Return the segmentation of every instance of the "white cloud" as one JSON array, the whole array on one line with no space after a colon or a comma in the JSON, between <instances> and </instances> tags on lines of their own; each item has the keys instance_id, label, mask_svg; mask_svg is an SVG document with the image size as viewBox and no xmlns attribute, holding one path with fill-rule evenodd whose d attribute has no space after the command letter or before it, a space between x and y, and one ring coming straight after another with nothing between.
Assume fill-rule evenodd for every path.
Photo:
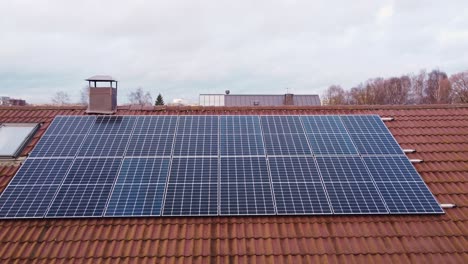
<instances>
[{"instance_id":1,"label":"white cloud","mask_svg":"<svg viewBox=\"0 0 468 264\"><path fill-rule=\"evenodd\" d=\"M34 102L46 102L57 90L66 90L76 101L85 78L97 74L110 74L119 80L119 101L124 102L129 91L138 87L151 91L154 97L160 91L168 103L174 98L196 99L199 93L221 93L228 88L234 93L284 93L287 86L297 93L319 93L330 84L340 84L349 87L372 77L416 72L420 69L437 67L450 73L467 69L468 53L466 48L467 10L465 1L442 2L429 0L418 4L413 1L395 1L381 5L379 1L362 0L352 1L213 1L96 1L86 0L75 2L34 0L0 1L0 94L29 98Z\"/></svg>"}]
</instances>

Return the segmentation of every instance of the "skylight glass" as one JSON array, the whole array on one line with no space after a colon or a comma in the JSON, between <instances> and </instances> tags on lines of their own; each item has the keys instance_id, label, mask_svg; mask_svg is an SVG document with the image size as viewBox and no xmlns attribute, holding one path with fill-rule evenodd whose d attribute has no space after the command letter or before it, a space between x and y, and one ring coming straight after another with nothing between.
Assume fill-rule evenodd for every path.
<instances>
[{"instance_id":1,"label":"skylight glass","mask_svg":"<svg viewBox=\"0 0 468 264\"><path fill-rule=\"evenodd\" d=\"M28 141L38 127L38 123L4 123L0 125L0 157L17 157L20 153L22 149Z\"/></svg>"}]
</instances>

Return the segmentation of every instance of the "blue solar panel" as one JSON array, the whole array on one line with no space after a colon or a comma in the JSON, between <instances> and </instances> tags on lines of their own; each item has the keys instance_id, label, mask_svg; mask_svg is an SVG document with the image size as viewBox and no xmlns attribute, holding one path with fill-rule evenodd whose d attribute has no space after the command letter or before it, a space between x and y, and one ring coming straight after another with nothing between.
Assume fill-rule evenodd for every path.
<instances>
[{"instance_id":1,"label":"blue solar panel","mask_svg":"<svg viewBox=\"0 0 468 264\"><path fill-rule=\"evenodd\" d=\"M173 156L218 156L218 135L204 135L198 134L200 135L177 135L175 140L174 147Z\"/></svg>"},{"instance_id":2,"label":"blue solar panel","mask_svg":"<svg viewBox=\"0 0 468 264\"><path fill-rule=\"evenodd\" d=\"M421 178L407 157L403 156L396 156L390 157L364 157L364 161L375 181L421 181Z\"/></svg>"},{"instance_id":3,"label":"blue solar panel","mask_svg":"<svg viewBox=\"0 0 468 264\"><path fill-rule=\"evenodd\" d=\"M377 182L377 185L389 209L390 213L400 214L423 213L443 213L443 211L423 181L419 181L417 182Z\"/></svg>"},{"instance_id":4,"label":"blue solar panel","mask_svg":"<svg viewBox=\"0 0 468 264\"><path fill-rule=\"evenodd\" d=\"M303 122L306 133L325 133L329 134L342 133L347 133L346 129L341 121L340 116L302 116L301 118Z\"/></svg>"},{"instance_id":5,"label":"blue solar panel","mask_svg":"<svg viewBox=\"0 0 468 264\"><path fill-rule=\"evenodd\" d=\"M320 176L314 161L313 157L269 157L269 162L270 170L273 182L321 182Z\"/></svg>"},{"instance_id":6,"label":"blue solar panel","mask_svg":"<svg viewBox=\"0 0 468 264\"><path fill-rule=\"evenodd\" d=\"M63 184L60 189L47 214L48 217L95 217L102 216L113 184L78 185L73 185Z\"/></svg>"},{"instance_id":7,"label":"blue solar panel","mask_svg":"<svg viewBox=\"0 0 468 264\"><path fill-rule=\"evenodd\" d=\"M325 182L325 184L330 200L334 213L341 214L374 214L387 213L384 202L382 201L376 188L372 182L348 182L342 181L340 182Z\"/></svg>"},{"instance_id":8,"label":"blue solar panel","mask_svg":"<svg viewBox=\"0 0 468 264\"><path fill-rule=\"evenodd\" d=\"M269 178L266 157L221 157L220 179L221 183L237 183L250 182L248 183L257 182L270 182Z\"/></svg>"},{"instance_id":9,"label":"blue solar panel","mask_svg":"<svg viewBox=\"0 0 468 264\"><path fill-rule=\"evenodd\" d=\"M261 116L261 124L263 131L263 133L268 134L277 134L298 133L304 133L300 120L299 116Z\"/></svg>"},{"instance_id":10,"label":"blue solar panel","mask_svg":"<svg viewBox=\"0 0 468 264\"><path fill-rule=\"evenodd\" d=\"M177 130L177 134L203 134L207 135L209 134L214 135L218 135L218 116L180 116Z\"/></svg>"},{"instance_id":11,"label":"blue solar panel","mask_svg":"<svg viewBox=\"0 0 468 264\"><path fill-rule=\"evenodd\" d=\"M221 183L220 198L220 215L262 215L275 214L274 204L272 194L271 188L269 183L255 183L245 182L243 183Z\"/></svg>"},{"instance_id":12,"label":"blue solar panel","mask_svg":"<svg viewBox=\"0 0 468 264\"><path fill-rule=\"evenodd\" d=\"M73 159L27 159L13 178L9 185L56 185L61 183L65 176L73 161Z\"/></svg>"},{"instance_id":13,"label":"blue solar panel","mask_svg":"<svg viewBox=\"0 0 468 264\"><path fill-rule=\"evenodd\" d=\"M278 214L284 214L288 215L293 214L331 214L331 210L327 200L327 197L321 182L286 182L284 183L273 183L276 205Z\"/></svg>"},{"instance_id":14,"label":"blue solar panel","mask_svg":"<svg viewBox=\"0 0 468 264\"><path fill-rule=\"evenodd\" d=\"M329 182L360 181L372 181L372 177L367 171L365 166L360 157L316 157L317 161L319 170L325 182Z\"/></svg>"},{"instance_id":15,"label":"blue solar panel","mask_svg":"<svg viewBox=\"0 0 468 264\"><path fill-rule=\"evenodd\" d=\"M305 134L264 134L265 145L266 151L268 155L310 155L312 154L307 142Z\"/></svg>"},{"instance_id":16,"label":"blue solar panel","mask_svg":"<svg viewBox=\"0 0 468 264\"><path fill-rule=\"evenodd\" d=\"M221 134L230 134L228 135L237 134L261 134L260 120L258 116L220 116L220 124Z\"/></svg>"},{"instance_id":17,"label":"blue solar panel","mask_svg":"<svg viewBox=\"0 0 468 264\"><path fill-rule=\"evenodd\" d=\"M59 135L55 136L43 136L38 143L30 155L30 157L74 157L83 142L85 135Z\"/></svg>"},{"instance_id":18,"label":"blue solar panel","mask_svg":"<svg viewBox=\"0 0 468 264\"><path fill-rule=\"evenodd\" d=\"M120 185L127 184L165 184L167 180L169 168L170 158L124 158L116 183Z\"/></svg>"},{"instance_id":19,"label":"blue solar panel","mask_svg":"<svg viewBox=\"0 0 468 264\"><path fill-rule=\"evenodd\" d=\"M77 154L77 156L93 156L97 157L102 156L123 156L129 140L131 135L117 135L97 134L93 135L89 134L85 139L80 149Z\"/></svg>"},{"instance_id":20,"label":"blue solar panel","mask_svg":"<svg viewBox=\"0 0 468 264\"><path fill-rule=\"evenodd\" d=\"M351 140L348 134L308 134L307 136L309 140L311 147L315 155L354 155L358 154L358 153Z\"/></svg>"},{"instance_id":21,"label":"blue solar panel","mask_svg":"<svg viewBox=\"0 0 468 264\"><path fill-rule=\"evenodd\" d=\"M133 134L130 139L130 140L126 154L126 156L170 156L172 148L174 136L172 135L139 135Z\"/></svg>"},{"instance_id":22,"label":"blue solar panel","mask_svg":"<svg viewBox=\"0 0 468 264\"><path fill-rule=\"evenodd\" d=\"M217 211L218 205L217 206L218 194L217 183L198 183L194 184L168 184L166 197L163 211L163 215L174 216L183 216L194 215L198 216L209 215L217 215Z\"/></svg>"},{"instance_id":23,"label":"blue solar panel","mask_svg":"<svg viewBox=\"0 0 468 264\"><path fill-rule=\"evenodd\" d=\"M181 184L206 183L218 183L218 158L197 158L173 158L169 180L169 184Z\"/></svg>"},{"instance_id":24,"label":"blue solar panel","mask_svg":"<svg viewBox=\"0 0 468 264\"><path fill-rule=\"evenodd\" d=\"M144 116L132 117L120 116L76 117L57 117L0 197L0 218L41 217L166 216L206 215L333 214L376 214L387 213L404 214L423 213L439 214L443 211L401 149L378 116Z\"/></svg>"},{"instance_id":25,"label":"blue solar panel","mask_svg":"<svg viewBox=\"0 0 468 264\"><path fill-rule=\"evenodd\" d=\"M83 134L87 134L90 128L96 120L96 116L56 116L47 130L46 135L62 135Z\"/></svg>"},{"instance_id":26,"label":"blue solar panel","mask_svg":"<svg viewBox=\"0 0 468 264\"><path fill-rule=\"evenodd\" d=\"M117 175L122 159L120 158L77 158L72 165L68 174L64 181L64 184L79 184L83 185L100 184L113 184Z\"/></svg>"},{"instance_id":27,"label":"blue solar panel","mask_svg":"<svg viewBox=\"0 0 468 264\"><path fill-rule=\"evenodd\" d=\"M137 117L133 116L98 116L95 122L91 128L88 134L108 134L112 135L121 134L131 134L136 122Z\"/></svg>"},{"instance_id":28,"label":"blue solar panel","mask_svg":"<svg viewBox=\"0 0 468 264\"><path fill-rule=\"evenodd\" d=\"M175 131L177 122L177 116L139 116L137 119L133 134L143 134L147 135L149 134L153 134L173 135Z\"/></svg>"},{"instance_id":29,"label":"blue solar panel","mask_svg":"<svg viewBox=\"0 0 468 264\"><path fill-rule=\"evenodd\" d=\"M251 135L220 135L220 155L224 156L243 155L264 155L264 149L263 142L261 133L256 135L255 134Z\"/></svg>"},{"instance_id":30,"label":"blue solar panel","mask_svg":"<svg viewBox=\"0 0 468 264\"><path fill-rule=\"evenodd\" d=\"M395 154L404 154L401 148L395 140L391 134L350 134L352 140L361 154L367 154L371 155L376 154L384 154L388 155Z\"/></svg>"},{"instance_id":31,"label":"blue solar panel","mask_svg":"<svg viewBox=\"0 0 468 264\"><path fill-rule=\"evenodd\" d=\"M48 208L53 197L60 185L16 185L18 186L9 185L3 192L0 198L0 218L23 218L28 217L32 218L39 217L43 217Z\"/></svg>"},{"instance_id":32,"label":"blue solar panel","mask_svg":"<svg viewBox=\"0 0 468 264\"><path fill-rule=\"evenodd\" d=\"M352 115L348 116L341 116L343 123L347 129L349 133L353 134L354 133L366 133L370 134L377 133L389 133L387 128L379 116L373 115Z\"/></svg>"},{"instance_id":33,"label":"blue solar panel","mask_svg":"<svg viewBox=\"0 0 468 264\"><path fill-rule=\"evenodd\" d=\"M163 197L165 188L165 184L127 184L123 185L117 184L114 188L105 213L105 216L157 216L161 215L161 209L163 201Z\"/></svg>"}]
</instances>

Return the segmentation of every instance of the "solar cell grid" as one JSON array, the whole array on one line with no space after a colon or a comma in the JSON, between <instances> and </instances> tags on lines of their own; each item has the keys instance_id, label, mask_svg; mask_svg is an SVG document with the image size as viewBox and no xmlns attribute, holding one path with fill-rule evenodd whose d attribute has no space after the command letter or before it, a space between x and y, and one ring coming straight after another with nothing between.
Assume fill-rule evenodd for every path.
<instances>
[{"instance_id":1,"label":"solar cell grid","mask_svg":"<svg viewBox=\"0 0 468 264\"><path fill-rule=\"evenodd\" d=\"M421 181L421 178L407 157L401 156L395 156L391 157L364 157L364 161L375 181Z\"/></svg>"},{"instance_id":2,"label":"solar cell grid","mask_svg":"<svg viewBox=\"0 0 468 264\"><path fill-rule=\"evenodd\" d=\"M169 184L206 183L217 183L218 179L218 158L173 158L169 180Z\"/></svg>"},{"instance_id":3,"label":"solar cell grid","mask_svg":"<svg viewBox=\"0 0 468 264\"><path fill-rule=\"evenodd\" d=\"M30 155L30 157L73 157L75 156L84 140L85 135L58 135L56 136L46 136L42 137Z\"/></svg>"},{"instance_id":4,"label":"solar cell grid","mask_svg":"<svg viewBox=\"0 0 468 264\"><path fill-rule=\"evenodd\" d=\"M395 140L391 134L350 134L351 138L360 153L363 154L373 155L378 154L392 155L393 154L398 155L402 155L404 154L401 148Z\"/></svg>"},{"instance_id":5,"label":"solar cell grid","mask_svg":"<svg viewBox=\"0 0 468 264\"><path fill-rule=\"evenodd\" d=\"M97 118L93 116L58 116L54 118L51 124L48 128L44 136L57 135L86 134Z\"/></svg>"},{"instance_id":6,"label":"solar cell grid","mask_svg":"<svg viewBox=\"0 0 468 264\"><path fill-rule=\"evenodd\" d=\"M384 203L381 199L377 190L372 182L325 182L326 187L334 213L343 214L371 214L388 213Z\"/></svg>"},{"instance_id":7,"label":"solar cell grid","mask_svg":"<svg viewBox=\"0 0 468 264\"><path fill-rule=\"evenodd\" d=\"M443 213L443 211L423 181L418 182L378 182L376 183L389 209L390 213L400 214L413 213Z\"/></svg>"},{"instance_id":8,"label":"solar cell grid","mask_svg":"<svg viewBox=\"0 0 468 264\"><path fill-rule=\"evenodd\" d=\"M302 122L303 122L306 133L333 133L331 134L338 133L347 133L346 129L341 121L340 116L301 116Z\"/></svg>"},{"instance_id":9,"label":"solar cell grid","mask_svg":"<svg viewBox=\"0 0 468 264\"><path fill-rule=\"evenodd\" d=\"M218 135L210 135L194 134L190 135L177 135L174 143L174 147L173 156L218 156Z\"/></svg>"},{"instance_id":10,"label":"solar cell grid","mask_svg":"<svg viewBox=\"0 0 468 264\"><path fill-rule=\"evenodd\" d=\"M126 153L126 156L170 156L172 148L173 143L174 135L141 135L133 134L130 139Z\"/></svg>"},{"instance_id":11,"label":"solar cell grid","mask_svg":"<svg viewBox=\"0 0 468 264\"><path fill-rule=\"evenodd\" d=\"M165 184L168 176L170 158L125 158L120 169L120 172L117 178L116 184Z\"/></svg>"},{"instance_id":12,"label":"solar cell grid","mask_svg":"<svg viewBox=\"0 0 468 264\"><path fill-rule=\"evenodd\" d=\"M220 124L221 134L230 134L228 135L237 134L261 134L260 120L258 116L220 116Z\"/></svg>"},{"instance_id":13,"label":"solar cell grid","mask_svg":"<svg viewBox=\"0 0 468 264\"><path fill-rule=\"evenodd\" d=\"M158 134L169 135L173 135L175 132L177 121L177 116L139 116L137 119L133 134L144 134L146 135L151 134L153 135Z\"/></svg>"},{"instance_id":14,"label":"solar cell grid","mask_svg":"<svg viewBox=\"0 0 468 264\"><path fill-rule=\"evenodd\" d=\"M373 115L350 115L348 116L341 116L342 121L349 133L353 134L354 133L366 133L370 134L381 133L389 133L387 128L379 116Z\"/></svg>"},{"instance_id":15,"label":"solar cell grid","mask_svg":"<svg viewBox=\"0 0 468 264\"><path fill-rule=\"evenodd\" d=\"M365 166L360 157L316 157L317 161L319 170L325 182L335 182L358 181L366 181L371 182L372 178L367 171Z\"/></svg>"},{"instance_id":16,"label":"solar cell grid","mask_svg":"<svg viewBox=\"0 0 468 264\"><path fill-rule=\"evenodd\" d=\"M261 134L255 134L251 135L220 135L220 155L224 156L243 155L264 155L264 149L263 142Z\"/></svg>"},{"instance_id":17,"label":"solar cell grid","mask_svg":"<svg viewBox=\"0 0 468 264\"><path fill-rule=\"evenodd\" d=\"M177 135L184 134L195 134L214 135L218 135L218 116L180 116L177 131Z\"/></svg>"},{"instance_id":18,"label":"solar cell grid","mask_svg":"<svg viewBox=\"0 0 468 264\"><path fill-rule=\"evenodd\" d=\"M305 134L264 134L265 145L266 151L268 155L311 155L312 153L307 143Z\"/></svg>"},{"instance_id":19,"label":"solar cell grid","mask_svg":"<svg viewBox=\"0 0 468 264\"><path fill-rule=\"evenodd\" d=\"M247 182L243 183L221 183L220 198L220 215L262 215L275 214L273 199L270 184L268 183L256 183Z\"/></svg>"},{"instance_id":20,"label":"solar cell grid","mask_svg":"<svg viewBox=\"0 0 468 264\"><path fill-rule=\"evenodd\" d=\"M321 182L320 176L314 161L313 157L269 157L269 163L271 175L273 183L277 182Z\"/></svg>"},{"instance_id":21,"label":"solar cell grid","mask_svg":"<svg viewBox=\"0 0 468 264\"><path fill-rule=\"evenodd\" d=\"M43 217L55 193L59 187L59 185L20 185L16 186L10 185L3 192L0 198L0 218L13 218L36 217Z\"/></svg>"},{"instance_id":22,"label":"solar cell grid","mask_svg":"<svg viewBox=\"0 0 468 264\"><path fill-rule=\"evenodd\" d=\"M131 134L136 122L137 118L136 116L98 116L95 121L88 134L109 134L113 135L122 134Z\"/></svg>"},{"instance_id":23,"label":"solar cell grid","mask_svg":"<svg viewBox=\"0 0 468 264\"><path fill-rule=\"evenodd\" d=\"M263 133L268 134L277 134L298 133L304 133L301 122L300 121L299 116L261 116L261 124Z\"/></svg>"},{"instance_id":24,"label":"solar cell grid","mask_svg":"<svg viewBox=\"0 0 468 264\"><path fill-rule=\"evenodd\" d=\"M115 185L105 213L106 216L159 216L161 213L165 184L128 184L122 185Z\"/></svg>"},{"instance_id":25,"label":"solar cell grid","mask_svg":"<svg viewBox=\"0 0 468 264\"><path fill-rule=\"evenodd\" d=\"M64 178L74 159L27 159L13 178L9 185L15 186L16 185L41 185L60 184Z\"/></svg>"},{"instance_id":26,"label":"solar cell grid","mask_svg":"<svg viewBox=\"0 0 468 264\"><path fill-rule=\"evenodd\" d=\"M251 183L258 182L270 182L269 178L266 157L221 157L220 179L221 183L240 183L247 182Z\"/></svg>"},{"instance_id":27,"label":"solar cell grid","mask_svg":"<svg viewBox=\"0 0 468 264\"><path fill-rule=\"evenodd\" d=\"M65 177L64 184L80 184L84 185L95 184L113 184L118 172L122 159L120 158L76 158L73 163L67 176Z\"/></svg>"},{"instance_id":28,"label":"solar cell grid","mask_svg":"<svg viewBox=\"0 0 468 264\"><path fill-rule=\"evenodd\" d=\"M351 140L348 134L307 134L308 140L309 138L310 145L313 151L317 155L357 155L358 153Z\"/></svg>"},{"instance_id":29,"label":"solar cell grid","mask_svg":"<svg viewBox=\"0 0 468 264\"><path fill-rule=\"evenodd\" d=\"M166 197L163 211L163 215L177 216L184 216L193 215L197 216L208 215L217 215L217 204L218 194L217 183L198 183L194 184L168 184Z\"/></svg>"},{"instance_id":30,"label":"solar cell grid","mask_svg":"<svg viewBox=\"0 0 468 264\"><path fill-rule=\"evenodd\" d=\"M77 156L84 157L88 157L93 156L97 157L104 156L124 156L125 151L129 140L131 135L120 135L98 134L89 134L85 139L82 145L77 154Z\"/></svg>"},{"instance_id":31,"label":"solar cell grid","mask_svg":"<svg viewBox=\"0 0 468 264\"><path fill-rule=\"evenodd\" d=\"M273 186L278 214L331 214L331 210L327 200L327 196L321 183L313 182L302 183L298 182L289 182L285 183L273 183Z\"/></svg>"}]
</instances>

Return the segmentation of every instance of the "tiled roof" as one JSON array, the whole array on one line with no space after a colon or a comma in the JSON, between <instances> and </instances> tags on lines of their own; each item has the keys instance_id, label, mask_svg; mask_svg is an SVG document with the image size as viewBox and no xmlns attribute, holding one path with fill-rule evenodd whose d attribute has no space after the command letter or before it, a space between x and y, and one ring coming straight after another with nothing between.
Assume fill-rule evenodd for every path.
<instances>
[{"instance_id":1,"label":"tiled roof","mask_svg":"<svg viewBox=\"0 0 468 264\"><path fill-rule=\"evenodd\" d=\"M416 153L407 155L412 158L425 159L422 164L414 164L440 203L454 203L459 207L446 210L446 215L327 216L211 217L120 218L90 219L0 220L0 262L18 262L67 263L71 262L178 263L237 262L262 263L301 263L468 263L468 106L421 106L375 107L360 106L356 107L315 107L247 108L199 107L119 108L118 115L195 114L378 114L383 117L395 117L394 121L386 123L402 147L416 149ZM45 122L22 155L27 155L55 115L82 115L86 109L77 107L60 108L19 107L15 108L0 108L0 122ZM4 189L18 168L14 163L4 163L0 168L0 191Z\"/></svg>"}]
</instances>

